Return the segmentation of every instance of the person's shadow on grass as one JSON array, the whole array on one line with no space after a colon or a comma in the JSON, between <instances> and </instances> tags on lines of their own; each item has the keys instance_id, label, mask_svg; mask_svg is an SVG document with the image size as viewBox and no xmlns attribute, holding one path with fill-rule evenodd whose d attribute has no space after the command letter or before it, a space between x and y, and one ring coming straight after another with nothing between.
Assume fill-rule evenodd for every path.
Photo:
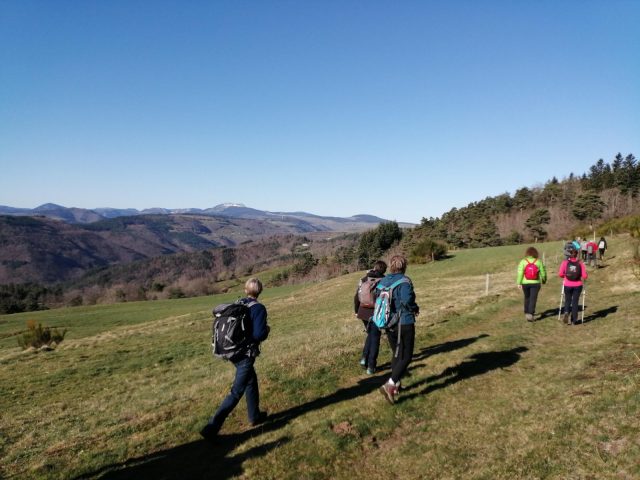
<instances>
[{"instance_id":1,"label":"person's shadow on grass","mask_svg":"<svg viewBox=\"0 0 640 480\"><path fill-rule=\"evenodd\" d=\"M416 383L407 386L406 391L413 390L426 384L430 384L418 392L407 395L403 395L398 399L397 404L432 392L449 386L458 382L469 378L487 373L498 368L503 369L508 367L519 361L521 357L521 353L528 351L527 347L521 346L509 350L493 352L482 352L474 354L470 356L462 362L452 367L448 367L440 374L428 377ZM433 384L432 383L444 379L444 381L439 383Z\"/></svg>"},{"instance_id":2,"label":"person's shadow on grass","mask_svg":"<svg viewBox=\"0 0 640 480\"><path fill-rule=\"evenodd\" d=\"M423 348L412 356L412 363L437 354L446 353L468 346L480 339L482 339L490 336L484 333L477 336L450 341L435 345ZM388 362L378 366L379 370L390 368L390 363Z\"/></svg>"},{"instance_id":3,"label":"person's shadow on grass","mask_svg":"<svg viewBox=\"0 0 640 480\"><path fill-rule=\"evenodd\" d=\"M243 463L248 459L263 456L279 446L292 440L288 437L281 437L277 440L255 447L243 453L232 455L236 448L255 436L279 430L296 418L313 411L322 409L331 405L361 397L377 390L387 377L389 373L381 373L360 380L355 384L282 411L270 414L264 424L241 433L220 436L212 443L202 440L195 441L119 463L106 466L96 471L76 477L76 480L98 479L109 480L132 479L150 480L209 479L224 480L243 474ZM483 334L478 336L448 342L424 348L414 357L414 361L434 354L448 352L464 347L489 335ZM409 370L417 369L425 365L418 363L411 363Z\"/></svg>"},{"instance_id":4,"label":"person's shadow on grass","mask_svg":"<svg viewBox=\"0 0 640 480\"><path fill-rule=\"evenodd\" d=\"M546 310L540 314L539 318L534 321L540 321L550 317L557 317L558 315L558 308L552 308Z\"/></svg>"},{"instance_id":5,"label":"person's shadow on grass","mask_svg":"<svg viewBox=\"0 0 640 480\"><path fill-rule=\"evenodd\" d=\"M263 456L280 445L289 441L290 437L282 437L277 440L254 447L247 451L239 454L230 455L234 449L256 434L255 429L238 434L222 435L213 443L203 440L194 441L165 450L130 459L122 463L109 465L90 473L76 477L75 480L99 479L108 480L140 479L157 480L210 479L222 480L238 476L243 473L242 465L246 460Z\"/></svg>"},{"instance_id":6,"label":"person's shadow on grass","mask_svg":"<svg viewBox=\"0 0 640 480\"><path fill-rule=\"evenodd\" d=\"M607 308L596 311L589 315L585 317L583 323L587 323L596 320L604 318L610 314L616 313L618 309L618 306L612 306Z\"/></svg>"}]
</instances>

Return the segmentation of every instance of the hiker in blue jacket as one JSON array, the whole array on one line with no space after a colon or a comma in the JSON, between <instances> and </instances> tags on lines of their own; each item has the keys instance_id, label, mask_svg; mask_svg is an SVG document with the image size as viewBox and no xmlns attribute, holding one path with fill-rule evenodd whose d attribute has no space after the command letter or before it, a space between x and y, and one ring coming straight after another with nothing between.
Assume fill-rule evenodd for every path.
<instances>
[{"instance_id":1,"label":"hiker in blue jacket","mask_svg":"<svg viewBox=\"0 0 640 480\"><path fill-rule=\"evenodd\" d=\"M398 394L401 379L405 375L413 355L415 335L415 318L419 313L419 307L416 303L414 290L411 280L405 274L407 266L407 261L403 256L395 255L389 262L390 273L380 281L379 286L388 287L401 280L391 292L391 312L400 316L398 323L393 327L387 330L387 336L392 352L391 375L387 382L381 386L380 390L389 403L393 404Z\"/></svg>"},{"instance_id":2,"label":"hiker in blue jacket","mask_svg":"<svg viewBox=\"0 0 640 480\"><path fill-rule=\"evenodd\" d=\"M247 348L231 360L236 370L235 378L230 392L206 425L200 432L201 436L208 440L213 440L218 433L227 417L236 406L244 394L246 398L248 418L251 426L255 426L263 422L267 416L267 412L259 409L259 395L258 380L254 367L255 359L260 354L259 343L267 339L270 329L267 323L267 311L263 304L256 302L263 289L260 279L252 278L245 283L245 291L246 297L239 301L251 306L249 307L252 323L252 339Z\"/></svg>"}]
</instances>

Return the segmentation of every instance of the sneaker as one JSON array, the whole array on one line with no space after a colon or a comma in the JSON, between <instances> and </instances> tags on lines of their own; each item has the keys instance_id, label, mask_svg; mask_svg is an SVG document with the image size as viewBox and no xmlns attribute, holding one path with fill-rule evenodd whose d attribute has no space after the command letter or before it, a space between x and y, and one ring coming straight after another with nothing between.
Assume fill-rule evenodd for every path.
<instances>
[{"instance_id":1,"label":"sneaker","mask_svg":"<svg viewBox=\"0 0 640 480\"><path fill-rule=\"evenodd\" d=\"M250 421L250 426L254 427L263 423L266 419L268 415L266 411L259 411L258 415L256 419L252 421Z\"/></svg>"},{"instance_id":2,"label":"sneaker","mask_svg":"<svg viewBox=\"0 0 640 480\"><path fill-rule=\"evenodd\" d=\"M361 367L366 368L367 368L367 363L365 358L364 357L360 359L359 363Z\"/></svg>"},{"instance_id":3,"label":"sneaker","mask_svg":"<svg viewBox=\"0 0 640 480\"><path fill-rule=\"evenodd\" d=\"M388 402L393 405L395 402L395 397L397 394L397 390L395 386L390 384L387 382L381 386L380 390L383 395Z\"/></svg>"},{"instance_id":4,"label":"sneaker","mask_svg":"<svg viewBox=\"0 0 640 480\"><path fill-rule=\"evenodd\" d=\"M368 376L369 375L372 375L376 373L376 369L374 368L367 368L366 372Z\"/></svg>"},{"instance_id":5,"label":"sneaker","mask_svg":"<svg viewBox=\"0 0 640 480\"><path fill-rule=\"evenodd\" d=\"M531 314L527 313L526 315L525 313L525 317L528 322L533 322L534 318L533 314Z\"/></svg>"}]
</instances>

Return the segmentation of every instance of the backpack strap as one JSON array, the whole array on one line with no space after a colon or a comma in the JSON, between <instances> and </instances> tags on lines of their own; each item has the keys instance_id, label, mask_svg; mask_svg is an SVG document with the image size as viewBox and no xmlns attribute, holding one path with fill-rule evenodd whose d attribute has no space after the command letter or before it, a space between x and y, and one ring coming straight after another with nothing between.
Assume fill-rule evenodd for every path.
<instances>
[{"instance_id":1,"label":"backpack strap","mask_svg":"<svg viewBox=\"0 0 640 480\"><path fill-rule=\"evenodd\" d=\"M245 299L239 299L234 303L247 306L249 308L250 308L255 305L258 304L257 300L252 300L248 302L247 302L242 301Z\"/></svg>"},{"instance_id":2,"label":"backpack strap","mask_svg":"<svg viewBox=\"0 0 640 480\"><path fill-rule=\"evenodd\" d=\"M379 282L376 288L380 289L387 288L390 290L394 289L399 285L403 283L410 283L408 279L406 277L402 277L402 278L392 283L391 285L387 286L381 286Z\"/></svg>"}]
</instances>

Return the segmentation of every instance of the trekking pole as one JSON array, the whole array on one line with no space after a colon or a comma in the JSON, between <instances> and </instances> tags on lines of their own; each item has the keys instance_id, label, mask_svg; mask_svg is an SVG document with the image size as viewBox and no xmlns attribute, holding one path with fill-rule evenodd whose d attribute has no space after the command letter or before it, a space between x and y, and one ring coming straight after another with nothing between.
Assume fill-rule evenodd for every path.
<instances>
[{"instance_id":1,"label":"trekking pole","mask_svg":"<svg viewBox=\"0 0 640 480\"><path fill-rule=\"evenodd\" d=\"M583 286L583 293L582 291L583 299L582 303L581 320L581 324L585 323L584 322L584 313L586 306L586 286L587 285Z\"/></svg>"},{"instance_id":2,"label":"trekking pole","mask_svg":"<svg viewBox=\"0 0 640 480\"><path fill-rule=\"evenodd\" d=\"M562 311L562 307L564 298L564 286L565 285L561 284L561 292L560 303L558 311L558 321L560 321Z\"/></svg>"}]
</instances>

